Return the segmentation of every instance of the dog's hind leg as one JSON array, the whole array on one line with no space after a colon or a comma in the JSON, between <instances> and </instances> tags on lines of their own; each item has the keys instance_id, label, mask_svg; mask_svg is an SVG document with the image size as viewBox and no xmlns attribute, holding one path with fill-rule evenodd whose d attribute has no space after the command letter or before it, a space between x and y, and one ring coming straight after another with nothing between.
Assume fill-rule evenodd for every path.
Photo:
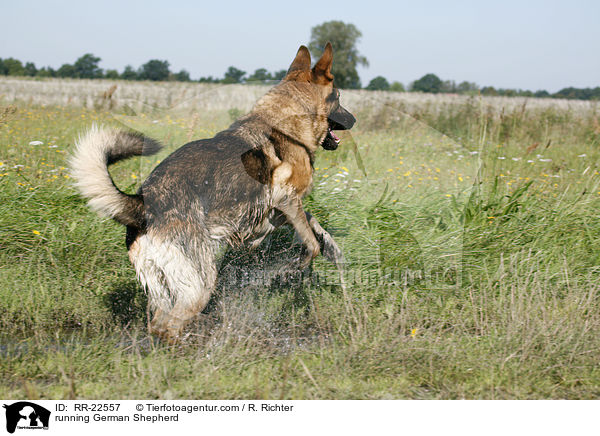
<instances>
[{"instance_id":1,"label":"dog's hind leg","mask_svg":"<svg viewBox=\"0 0 600 436\"><path fill-rule=\"evenodd\" d=\"M217 270L215 256L215 247L208 246L201 248L200 252L191 257L184 256L175 263L165 264L165 273L170 291L174 298L174 305L170 311L161 315L152 325L154 332L171 343L178 341L185 326L197 316L207 305L215 287L217 276Z\"/></svg>"},{"instance_id":2,"label":"dog's hind leg","mask_svg":"<svg viewBox=\"0 0 600 436\"><path fill-rule=\"evenodd\" d=\"M205 308L215 287L217 272L215 257L217 247L210 244L203 246L195 247L193 242L186 247L182 247L174 241L163 241L144 235L136 242L143 246L143 252L144 256L133 261L140 280L147 290L150 308L154 311L154 316L149 326L149 331L171 343L177 342L185 326Z\"/></svg>"}]
</instances>

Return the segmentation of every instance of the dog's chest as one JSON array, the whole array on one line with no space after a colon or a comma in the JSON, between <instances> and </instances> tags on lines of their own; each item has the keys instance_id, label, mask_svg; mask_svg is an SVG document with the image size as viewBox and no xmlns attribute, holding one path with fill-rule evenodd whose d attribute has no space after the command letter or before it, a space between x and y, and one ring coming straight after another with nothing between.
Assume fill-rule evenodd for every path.
<instances>
[{"instance_id":1,"label":"dog's chest","mask_svg":"<svg viewBox=\"0 0 600 436\"><path fill-rule=\"evenodd\" d=\"M287 183L293 187L298 196L303 197L309 192L312 185L313 177L313 169L308 154L304 154L296 161L292 167L292 173Z\"/></svg>"}]
</instances>

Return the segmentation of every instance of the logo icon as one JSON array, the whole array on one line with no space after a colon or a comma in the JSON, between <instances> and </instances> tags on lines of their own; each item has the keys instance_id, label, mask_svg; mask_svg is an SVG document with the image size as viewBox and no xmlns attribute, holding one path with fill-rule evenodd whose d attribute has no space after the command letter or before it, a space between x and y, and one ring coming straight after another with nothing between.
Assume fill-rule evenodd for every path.
<instances>
[{"instance_id":1,"label":"logo icon","mask_svg":"<svg viewBox=\"0 0 600 436\"><path fill-rule=\"evenodd\" d=\"M31 402L22 401L7 405L2 405L6 410L6 428L9 433L14 433L16 428L23 429L48 429L51 412L43 407Z\"/></svg>"}]
</instances>

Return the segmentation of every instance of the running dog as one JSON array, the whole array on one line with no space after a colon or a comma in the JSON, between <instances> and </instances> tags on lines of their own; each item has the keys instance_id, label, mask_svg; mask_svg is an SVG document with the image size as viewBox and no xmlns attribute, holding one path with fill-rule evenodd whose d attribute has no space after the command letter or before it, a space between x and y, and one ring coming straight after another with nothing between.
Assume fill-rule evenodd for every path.
<instances>
[{"instance_id":1,"label":"running dog","mask_svg":"<svg viewBox=\"0 0 600 436\"><path fill-rule=\"evenodd\" d=\"M70 162L72 174L83 197L89 199L89 206L102 215L110 217L127 227L126 244L138 278L148 295L153 318L149 325L149 331L171 342L178 342L184 328L207 304L216 284L218 254L224 245L257 247L267 234L285 222L292 225L303 244L303 253L297 268L304 268L322 251L325 257L340 266L343 259L342 253L332 238L311 215L303 210L302 199L312 187L314 158L317 149L336 150L340 141L333 131L350 129L357 120L339 103L339 91L334 86L332 73L333 49L328 42L322 56L312 68L310 53L304 45L300 47L284 79L259 100L251 111L214 137L185 144L162 161L145 180L137 194L128 195L117 188L107 170L110 164L129 157L153 154L160 150L160 143L137 133L94 126L79 139Z\"/></svg>"}]
</instances>

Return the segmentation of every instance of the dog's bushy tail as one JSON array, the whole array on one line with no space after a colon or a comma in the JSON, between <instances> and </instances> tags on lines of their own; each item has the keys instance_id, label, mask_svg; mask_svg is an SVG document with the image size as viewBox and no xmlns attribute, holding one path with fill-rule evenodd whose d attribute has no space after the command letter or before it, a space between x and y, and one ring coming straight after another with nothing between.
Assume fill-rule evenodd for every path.
<instances>
[{"instance_id":1,"label":"dog's bushy tail","mask_svg":"<svg viewBox=\"0 0 600 436\"><path fill-rule=\"evenodd\" d=\"M112 128L100 127L94 124L88 131L80 135L73 154L70 159L71 173L75 180L75 185L84 197L89 200L89 206L103 216L111 217L121 224L138 228L142 227L144 223L144 215L143 198L139 195L131 195L123 192L116 187L108 171L108 166L116 162L133 156L148 155L154 154L161 149L161 145L156 141L136 132L120 131Z\"/></svg>"}]
</instances>

